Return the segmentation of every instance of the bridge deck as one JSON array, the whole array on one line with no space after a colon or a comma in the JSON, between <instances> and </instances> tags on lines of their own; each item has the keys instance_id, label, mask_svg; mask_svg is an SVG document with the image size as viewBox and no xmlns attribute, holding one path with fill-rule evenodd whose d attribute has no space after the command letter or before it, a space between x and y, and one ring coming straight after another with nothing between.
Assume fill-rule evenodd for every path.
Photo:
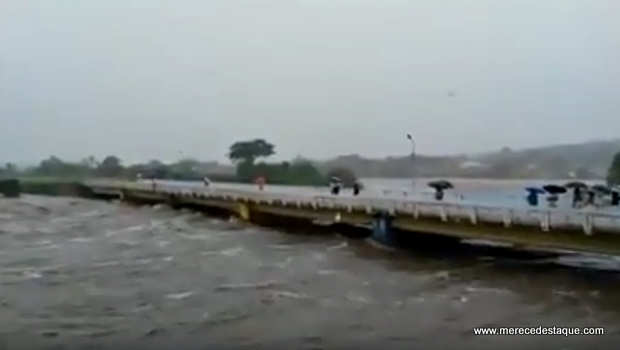
<instances>
[{"instance_id":1,"label":"bridge deck","mask_svg":"<svg viewBox=\"0 0 620 350\"><path fill-rule=\"evenodd\" d=\"M414 218L438 218L444 222L467 220L473 224L480 223L498 223L508 227L515 225L531 226L547 232L556 228L582 230L587 236L596 231L620 233L620 210L615 211L590 209L556 208L506 207L454 201L450 202L417 200L410 198L383 197L363 195L355 197L348 195L337 196L309 191L302 193L286 193L282 191L270 191L268 186L262 191L250 188L241 189L234 186L218 185L207 187L200 187L193 184L186 185L181 183L157 183L155 192L162 194L173 194L184 196L257 203L265 205L277 204L286 206L349 211L364 211L370 214L381 211L397 215L408 215ZM152 182L129 182L96 180L85 183L96 191L107 193L120 190L153 191Z\"/></svg>"}]
</instances>

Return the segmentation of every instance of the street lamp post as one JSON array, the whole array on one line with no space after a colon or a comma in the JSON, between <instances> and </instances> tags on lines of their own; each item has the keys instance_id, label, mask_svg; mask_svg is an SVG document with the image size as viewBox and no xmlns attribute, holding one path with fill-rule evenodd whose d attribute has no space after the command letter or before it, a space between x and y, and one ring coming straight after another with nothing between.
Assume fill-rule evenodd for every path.
<instances>
[{"instance_id":1,"label":"street lamp post","mask_svg":"<svg viewBox=\"0 0 620 350\"><path fill-rule=\"evenodd\" d=\"M417 176L415 161L416 149L416 145L415 140L412 135L408 132L407 137L407 138L411 144L411 153L410 153L412 165L413 166L412 171L412 176L413 178L412 185L414 193L415 195L416 189L416 174Z\"/></svg>"}]
</instances>

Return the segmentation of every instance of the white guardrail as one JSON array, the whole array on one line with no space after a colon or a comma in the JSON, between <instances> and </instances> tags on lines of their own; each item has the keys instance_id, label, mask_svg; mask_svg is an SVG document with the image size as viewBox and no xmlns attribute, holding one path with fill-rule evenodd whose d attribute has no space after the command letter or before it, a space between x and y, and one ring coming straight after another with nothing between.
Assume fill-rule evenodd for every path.
<instances>
[{"instance_id":1,"label":"white guardrail","mask_svg":"<svg viewBox=\"0 0 620 350\"><path fill-rule=\"evenodd\" d=\"M529 207L518 208L470 203L428 201L394 198L340 196L311 194L293 194L269 192L267 188L263 191L227 188L190 186L179 183L157 183L155 191L159 193L175 194L185 196L194 196L270 204L277 202L287 206L296 206L307 205L317 208L341 209L345 211L364 210L369 213L383 211L396 215L411 215L415 218L420 217L438 217L444 221L467 220L474 224L481 222L503 223L507 228L514 224L538 226L544 231L562 227L581 228L586 235L591 235L595 230L614 231L620 233L620 211L615 212L592 209L543 208ZM153 183L146 181L135 182L107 180L91 180L84 183L95 190L132 190L153 191Z\"/></svg>"}]
</instances>

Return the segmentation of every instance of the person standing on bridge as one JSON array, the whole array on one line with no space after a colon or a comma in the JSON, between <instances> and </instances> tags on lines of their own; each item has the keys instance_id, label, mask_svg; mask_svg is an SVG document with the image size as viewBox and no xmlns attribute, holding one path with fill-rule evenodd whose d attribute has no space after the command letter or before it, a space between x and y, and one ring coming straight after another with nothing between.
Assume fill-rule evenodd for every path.
<instances>
[{"instance_id":1,"label":"person standing on bridge","mask_svg":"<svg viewBox=\"0 0 620 350\"><path fill-rule=\"evenodd\" d=\"M331 189L331 194L336 195L338 195L340 191L341 185L341 181L339 177L333 176L331 179L330 187Z\"/></svg>"},{"instance_id":2,"label":"person standing on bridge","mask_svg":"<svg viewBox=\"0 0 620 350\"><path fill-rule=\"evenodd\" d=\"M620 189L616 188L614 188L611 193L611 200L610 205L613 206L619 206L620 204Z\"/></svg>"},{"instance_id":3,"label":"person standing on bridge","mask_svg":"<svg viewBox=\"0 0 620 350\"><path fill-rule=\"evenodd\" d=\"M353 195L356 196L361 192L361 188L362 186L360 182L359 181L355 181L353 184Z\"/></svg>"},{"instance_id":4,"label":"person standing on bridge","mask_svg":"<svg viewBox=\"0 0 620 350\"><path fill-rule=\"evenodd\" d=\"M260 175L255 180L255 184L257 184L259 190L262 191L263 191L266 180L264 176Z\"/></svg>"}]
</instances>

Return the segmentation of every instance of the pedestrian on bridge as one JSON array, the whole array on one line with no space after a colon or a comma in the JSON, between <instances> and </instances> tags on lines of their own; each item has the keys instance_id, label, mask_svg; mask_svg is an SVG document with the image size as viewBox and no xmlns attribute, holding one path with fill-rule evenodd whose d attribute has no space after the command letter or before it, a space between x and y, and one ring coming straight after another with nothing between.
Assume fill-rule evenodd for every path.
<instances>
[{"instance_id":1,"label":"pedestrian on bridge","mask_svg":"<svg viewBox=\"0 0 620 350\"><path fill-rule=\"evenodd\" d=\"M355 196L359 195L359 194L361 191L362 184L358 181L355 181L353 184L353 195Z\"/></svg>"},{"instance_id":2,"label":"pedestrian on bridge","mask_svg":"<svg viewBox=\"0 0 620 350\"><path fill-rule=\"evenodd\" d=\"M572 206L573 208L577 208L581 206L583 202L584 192L587 191L588 187L585 183L578 181L573 181L566 184L565 183L565 187L569 189L573 189L573 193Z\"/></svg>"},{"instance_id":3,"label":"pedestrian on bridge","mask_svg":"<svg viewBox=\"0 0 620 350\"><path fill-rule=\"evenodd\" d=\"M619 206L620 204L620 188L614 188L611 193L611 206Z\"/></svg>"},{"instance_id":4,"label":"pedestrian on bridge","mask_svg":"<svg viewBox=\"0 0 620 350\"><path fill-rule=\"evenodd\" d=\"M528 193L527 197L526 195L526 200L529 205L533 207L539 206L538 205L539 201L539 197L538 196L546 193L544 190L537 187L526 187L525 189Z\"/></svg>"},{"instance_id":5,"label":"pedestrian on bridge","mask_svg":"<svg viewBox=\"0 0 620 350\"><path fill-rule=\"evenodd\" d=\"M551 184L543 186L543 190L548 193L547 199L548 205L548 206L553 208L557 207L557 203L559 200L559 195L567 192L566 187L553 184Z\"/></svg>"},{"instance_id":6,"label":"pedestrian on bridge","mask_svg":"<svg viewBox=\"0 0 620 350\"><path fill-rule=\"evenodd\" d=\"M338 195L340 191L341 187L341 181L339 177L335 176L334 175L331 179L330 186L330 190L331 194L336 195Z\"/></svg>"},{"instance_id":7,"label":"pedestrian on bridge","mask_svg":"<svg viewBox=\"0 0 620 350\"><path fill-rule=\"evenodd\" d=\"M264 190L264 186L266 182L266 181L265 177L261 175L262 176L258 176L255 180L255 184L257 184L259 190L262 191Z\"/></svg>"},{"instance_id":8,"label":"pedestrian on bridge","mask_svg":"<svg viewBox=\"0 0 620 350\"><path fill-rule=\"evenodd\" d=\"M446 180L436 180L438 181L433 181L428 183L428 186L434 189L435 191L434 198L438 201L439 201L443 200L445 193L445 191L449 189L453 189L454 187L451 182L450 182Z\"/></svg>"}]
</instances>

